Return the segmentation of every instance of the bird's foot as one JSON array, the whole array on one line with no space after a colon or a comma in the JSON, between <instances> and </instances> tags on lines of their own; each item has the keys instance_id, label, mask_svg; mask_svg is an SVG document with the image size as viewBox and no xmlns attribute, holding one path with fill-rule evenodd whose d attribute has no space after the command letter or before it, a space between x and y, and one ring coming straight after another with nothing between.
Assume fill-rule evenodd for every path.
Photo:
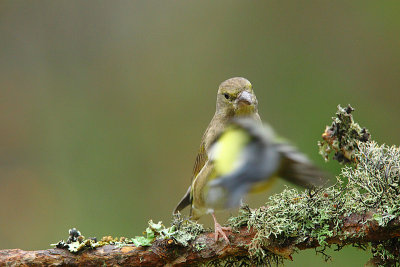
<instances>
[{"instance_id":1,"label":"bird's foot","mask_svg":"<svg viewBox=\"0 0 400 267\"><path fill-rule=\"evenodd\" d=\"M229 245L229 243L230 243L228 238L225 232L223 231L230 231L233 229L230 227L222 227L217 221L215 224L215 241L218 241L219 236L223 237Z\"/></svg>"},{"instance_id":2,"label":"bird's foot","mask_svg":"<svg viewBox=\"0 0 400 267\"><path fill-rule=\"evenodd\" d=\"M225 239L228 244L230 243L228 238L224 231L230 231L233 229L230 227L222 227L217 221L214 213L211 213L212 216L214 220L215 232L215 241L217 242L220 235Z\"/></svg>"}]
</instances>

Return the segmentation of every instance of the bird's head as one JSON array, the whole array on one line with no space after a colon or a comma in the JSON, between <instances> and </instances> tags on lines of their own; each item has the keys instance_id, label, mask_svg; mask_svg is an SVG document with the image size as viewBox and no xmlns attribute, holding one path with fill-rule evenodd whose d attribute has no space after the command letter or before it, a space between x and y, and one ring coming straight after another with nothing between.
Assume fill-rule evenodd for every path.
<instances>
[{"instance_id":1,"label":"bird's head","mask_svg":"<svg viewBox=\"0 0 400 267\"><path fill-rule=\"evenodd\" d=\"M221 83L218 90L217 101L217 106L216 108L217 112L222 112L228 114L232 116L244 116L252 114L257 112L257 100L255 95L253 91L251 83L247 79L240 77L236 77L227 80Z\"/></svg>"}]
</instances>

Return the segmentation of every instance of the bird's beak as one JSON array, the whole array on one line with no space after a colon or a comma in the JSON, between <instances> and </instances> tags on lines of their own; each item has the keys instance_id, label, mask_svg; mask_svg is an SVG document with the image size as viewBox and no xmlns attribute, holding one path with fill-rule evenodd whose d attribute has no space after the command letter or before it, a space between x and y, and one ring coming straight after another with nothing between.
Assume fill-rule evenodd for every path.
<instances>
[{"instance_id":1,"label":"bird's beak","mask_svg":"<svg viewBox=\"0 0 400 267\"><path fill-rule=\"evenodd\" d=\"M249 92L245 91L243 91L239 96L237 99L237 102L238 106L247 106L253 104L252 97L252 96Z\"/></svg>"}]
</instances>

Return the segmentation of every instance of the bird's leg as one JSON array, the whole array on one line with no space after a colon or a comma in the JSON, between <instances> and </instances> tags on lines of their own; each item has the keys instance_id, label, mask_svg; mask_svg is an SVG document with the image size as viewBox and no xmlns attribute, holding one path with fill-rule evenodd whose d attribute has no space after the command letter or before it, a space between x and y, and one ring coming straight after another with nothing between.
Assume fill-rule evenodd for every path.
<instances>
[{"instance_id":1,"label":"bird's leg","mask_svg":"<svg viewBox=\"0 0 400 267\"><path fill-rule=\"evenodd\" d=\"M229 240L224 231L230 231L232 230L231 227L222 227L217 221L214 213L211 213L212 216L214 220L215 230L215 241L218 241L219 234L220 235L225 239L228 244L230 243Z\"/></svg>"}]
</instances>

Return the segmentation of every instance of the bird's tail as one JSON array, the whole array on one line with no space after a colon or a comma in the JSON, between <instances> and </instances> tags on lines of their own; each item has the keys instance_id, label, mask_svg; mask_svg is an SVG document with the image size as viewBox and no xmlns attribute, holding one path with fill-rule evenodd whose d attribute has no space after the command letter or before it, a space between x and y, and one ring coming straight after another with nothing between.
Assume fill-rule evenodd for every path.
<instances>
[{"instance_id":1,"label":"bird's tail","mask_svg":"<svg viewBox=\"0 0 400 267\"><path fill-rule=\"evenodd\" d=\"M173 212L173 214L175 214L179 212L191 204L191 196L190 198L191 191L191 187L190 185L187 191L183 197L175 208Z\"/></svg>"}]
</instances>

